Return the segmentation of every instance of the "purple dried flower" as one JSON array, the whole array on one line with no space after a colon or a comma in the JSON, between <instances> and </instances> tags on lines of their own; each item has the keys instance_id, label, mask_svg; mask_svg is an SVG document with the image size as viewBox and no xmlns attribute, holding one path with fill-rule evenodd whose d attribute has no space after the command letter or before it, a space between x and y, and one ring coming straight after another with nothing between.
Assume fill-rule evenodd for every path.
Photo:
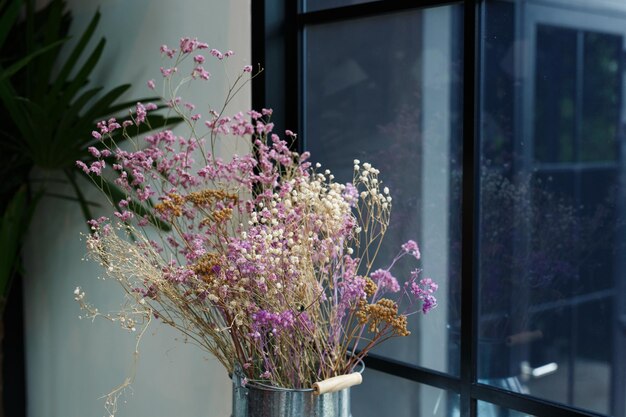
<instances>
[{"instance_id":1,"label":"purple dried flower","mask_svg":"<svg viewBox=\"0 0 626 417\"><path fill-rule=\"evenodd\" d=\"M370 274L373 281L377 284L379 289L385 291L393 292L394 293L400 291L400 286L397 279L387 270L379 269Z\"/></svg>"},{"instance_id":2,"label":"purple dried flower","mask_svg":"<svg viewBox=\"0 0 626 417\"><path fill-rule=\"evenodd\" d=\"M437 306L437 301L433 294L438 288L438 286L433 280L429 278L425 278L417 282L413 281L410 286L411 293L418 299L422 301L422 312L426 313L431 310ZM417 277L417 271L413 271L413 277Z\"/></svg>"},{"instance_id":3,"label":"purple dried flower","mask_svg":"<svg viewBox=\"0 0 626 417\"><path fill-rule=\"evenodd\" d=\"M413 256L417 259L419 260L421 256L418 246L416 242L412 240L408 241L402 245L402 249L408 254L412 255Z\"/></svg>"}]
</instances>

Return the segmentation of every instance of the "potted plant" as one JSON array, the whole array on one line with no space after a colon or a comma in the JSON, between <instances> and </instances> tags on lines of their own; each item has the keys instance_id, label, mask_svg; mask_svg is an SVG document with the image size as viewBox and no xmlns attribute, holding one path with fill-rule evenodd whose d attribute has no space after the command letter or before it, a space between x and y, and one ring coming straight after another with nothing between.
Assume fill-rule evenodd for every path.
<instances>
[{"instance_id":1,"label":"potted plant","mask_svg":"<svg viewBox=\"0 0 626 417\"><path fill-rule=\"evenodd\" d=\"M0 186L0 316L2 317L11 285L22 273L20 262L21 246L33 213L41 197L46 196L73 200L80 205L87 220L91 218L90 202L85 199L78 179L88 177L74 169L76 159L96 160L89 150L92 144L84 139L90 132L93 124L127 109L138 102L157 100L156 97L123 102L119 101L131 87L128 83L106 91L102 87L90 85L90 77L100 58L106 43L103 37L93 47L89 47L101 15L95 14L65 58L61 59L60 51L67 46L72 18L63 0L53 0L39 10L35 10L35 2L30 0L13 0L0 4L0 175L3 180ZM70 185L70 193L54 193L49 190L50 183L41 182L33 172L55 172L59 178L54 179ZM155 115L150 120L129 134L140 134L151 129L178 122L177 118L166 119ZM109 196L123 195L121 190L103 180ZM3 322L0 322L0 365L2 357ZM132 204L132 209L141 212L145 208L139 204ZM0 381L0 401L2 388ZM120 136L117 141L125 140Z\"/></svg>"},{"instance_id":2,"label":"potted plant","mask_svg":"<svg viewBox=\"0 0 626 417\"><path fill-rule=\"evenodd\" d=\"M74 295L87 317L109 319L141 337L154 319L178 329L188 341L216 356L234 380L233 409L236 417L260 415L287 416L349 416L348 386L360 382L361 359L375 346L391 338L409 335L407 323L409 316L434 309L437 285L415 268L402 286L393 275L393 266L402 258L420 259L419 247L413 240L403 244L386 268L374 270L374 263L389 223L392 199L379 171L368 163L354 160L352 183L338 184L331 172L309 162L310 154L294 152L283 138L273 132L270 109L227 114L229 102L255 74L249 65L237 71L223 101L202 113L178 94L190 84L209 82L209 66L220 66L234 54L220 51L192 38L181 38L178 48L160 47L166 63L161 69L163 99L174 113L184 119L187 130L182 134L163 129L135 140L126 134L128 128L143 124L150 109L140 108L132 119L100 123L91 135L102 141L93 154L100 157L93 161L76 161L79 168L96 182L111 177L126 195L113 201L113 215L90 220L93 233L86 238L89 257L102 265L107 275L123 286L126 294L122 310L104 314L88 303L84 291L77 286ZM215 151L220 140L234 141L244 148L244 154L222 159ZM111 415L117 410L117 398L132 381L128 380L107 396L106 406ZM145 201L152 196L159 202L140 215L129 210L132 200ZM169 226L170 232L157 233L146 227L152 217ZM131 150L118 146L112 135L119 132L133 143ZM286 130L285 139L296 135ZM148 86L157 88L152 79Z\"/></svg>"}]
</instances>

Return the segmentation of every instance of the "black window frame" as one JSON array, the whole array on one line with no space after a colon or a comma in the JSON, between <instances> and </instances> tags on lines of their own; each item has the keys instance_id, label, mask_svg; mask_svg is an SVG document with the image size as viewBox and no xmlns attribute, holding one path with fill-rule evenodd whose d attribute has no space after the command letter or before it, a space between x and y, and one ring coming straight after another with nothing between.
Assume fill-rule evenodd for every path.
<instances>
[{"instance_id":1,"label":"black window frame","mask_svg":"<svg viewBox=\"0 0 626 417\"><path fill-rule=\"evenodd\" d=\"M460 375L456 376L372 354L366 358L366 367L409 380L459 394L461 417L477 417L477 402L483 401L508 409L530 414L539 417L604 417L604 415L542 399L508 391L478 382L477 376L478 320L477 229L479 178L479 149L480 127L478 122L480 103L480 44L485 0L380 0L304 13L299 0L252 0L251 4L252 20L252 62L259 63L264 70L252 83L252 108L273 107L277 132L287 128L294 131L303 131L303 84L304 29L307 25L334 22L407 10L450 5L463 5L463 124L462 246L461 263L462 278L461 285L461 340ZM296 148L303 146L296 141L292 144Z\"/></svg>"}]
</instances>

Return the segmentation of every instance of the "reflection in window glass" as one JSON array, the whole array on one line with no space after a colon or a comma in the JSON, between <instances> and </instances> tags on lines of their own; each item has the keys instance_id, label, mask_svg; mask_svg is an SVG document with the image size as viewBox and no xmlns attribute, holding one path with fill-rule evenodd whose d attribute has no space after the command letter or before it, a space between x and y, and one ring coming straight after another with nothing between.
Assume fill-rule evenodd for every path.
<instances>
[{"instance_id":1,"label":"reflection in window glass","mask_svg":"<svg viewBox=\"0 0 626 417\"><path fill-rule=\"evenodd\" d=\"M555 1L539 5L528 2L491 1L486 3L482 88L481 128L479 267L480 277L479 382L619 417L626 417L626 326L626 260L625 252L626 165L620 149L626 121L624 106L624 46L626 42L626 20L623 13L607 14L607 10L579 9L576 1L562 7ZM490 416L502 415L485 411L479 415Z\"/></svg>"},{"instance_id":2,"label":"reflection in window glass","mask_svg":"<svg viewBox=\"0 0 626 417\"><path fill-rule=\"evenodd\" d=\"M493 404L481 401L478 401L477 408L477 417L493 417L495 416L500 417L535 417L528 414L516 411L503 408Z\"/></svg>"},{"instance_id":3,"label":"reflection in window glass","mask_svg":"<svg viewBox=\"0 0 626 417\"><path fill-rule=\"evenodd\" d=\"M544 24L536 24L535 90L534 135L535 159L541 162L576 162L611 161L615 159L617 148L616 138L618 127L621 75L618 71L620 67L622 38L617 35Z\"/></svg>"},{"instance_id":4,"label":"reflection in window glass","mask_svg":"<svg viewBox=\"0 0 626 417\"><path fill-rule=\"evenodd\" d=\"M537 97L535 115L535 132L534 139L536 160L544 162L568 162L576 160L574 155L576 127L575 119L576 105L576 72L570 69L576 68L577 32L573 29L543 25L538 25L537 30L537 44L542 46L536 49L536 67L541 68L542 76L536 78L535 93Z\"/></svg>"},{"instance_id":5,"label":"reflection in window glass","mask_svg":"<svg viewBox=\"0 0 626 417\"><path fill-rule=\"evenodd\" d=\"M458 404L459 395L426 385L420 384L370 369L366 369L363 375L363 383L351 389L351 407L352 415L356 417L378 417L383 416L406 417L447 417L452 415L454 404Z\"/></svg>"},{"instance_id":6,"label":"reflection in window glass","mask_svg":"<svg viewBox=\"0 0 626 417\"><path fill-rule=\"evenodd\" d=\"M458 372L458 330L451 337L447 328L448 320L458 321L459 300L450 296L451 291L458 294L460 263L450 263L451 256L459 256L460 194L459 182L460 166L460 68L458 40L460 15L457 7L440 7L308 27L306 31L304 134L305 148L311 152L313 161L322 163L322 169L329 168L339 181L352 181L353 159L370 163L381 171L380 177L393 196L391 223L374 269L384 267L408 239L415 239L421 245L422 260L420 264L408 262L397 265L392 272L402 281L417 266L423 268L422 277L431 277L439 283L439 306L426 317L410 317L410 337L389 340L377 353L443 371Z\"/></svg>"}]
</instances>

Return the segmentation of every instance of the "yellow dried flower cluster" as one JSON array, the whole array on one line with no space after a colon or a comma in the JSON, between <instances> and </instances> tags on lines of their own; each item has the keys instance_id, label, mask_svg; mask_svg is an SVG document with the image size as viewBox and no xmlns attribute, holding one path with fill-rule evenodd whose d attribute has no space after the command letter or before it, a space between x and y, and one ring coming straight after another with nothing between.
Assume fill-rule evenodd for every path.
<instances>
[{"instance_id":1,"label":"yellow dried flower cluster","mask_svg":"<svg viewBox=\"0 0 626 417\"><path fill-rule=\"evenodd\" d=\"M185 201L183 197L176 193L168 193L166 199L154 207L156 211L167 216L168 214L172 217L178 217L182 216L183 212L183 206Z\"/></svg>"},{"instance_id":2,"label":"yellow dried flower cluster","mask_svg":"<svg viewBox=\"0 0 626 417\"><path fill-rule=\"evenodd\" d=\"M219 201L227 201L233 203L237 202L238 198L235 194L229 193L223 190L207 189L193 192L183 197L176 193L168 193L166 199L155 206L155 210L168 218L181 217L183 214L184 203L189 202L198 207L206 208L212 206ZM230 220L232 216L232 209L229 207L224 207L211 212L200 223L201 226L206 226L212 223L221 223Z\"/></svg>"},{"instance_id":3,"label":"yellow dried flower cluster","mask_svg":"<svg viewBox=\"0 0 626 417\"><path fill-rule=\"evenodd\" d=\"M185 200L190 202L198 206L202 207L206 207L211 205L217 201L224 201L229 200L232 202L236 202L238 198L236 195L227 192L223 190L204 189L199 191L193 192L185 196Z\"/></svg>"},{"instance_id":4,"label":"yellow dried flower cluster","mask_svg":"<svg viewBox=\"0 0 626 417\"><path fill-rule=\"evenodd\" d=\"M382 298L374 304L366 304L364 301L360 303L358 311L356 313L359 323L363 325L369 323L369 331L373 333L379 333L381 330L381 324L385 323L392 326L394 334L401 336L408 336L410 333L407 328L407 319L406 315L398 315L398 303L386 298Z\"/></svg>"},{"instance_id":5,"label":"yellow dried flower cluster","mask_svg":"<svg viewBox=\"0 0 626 417\"><path fill-rule=\"evenodd\" d=\"M215 254L211 253L207 253L200 258L192 267L193 272L204 281L208 283L212 281L213 278L216 274L214 270L216 266L220 266L220 261L219 257Z\"/></svg>"},{"instance_id":6,"label":"yellow dried flower cluster","mask_svg":"<svg viewBox=\"0 0 626 417\"><path fill-rule=\"evenodd\" d=\"M225 208L223 209L217 210L212 213L212 217L214 218L216 222L223 222L229 220L231 217L233 212L231 208Z\"/></svg>"},{"instance_id":7,"label":"yellow dried flower cluster","mask_svg":"<svg viewBox=\"0 0 626 417\"><path fill-rule=\"evenodd\" d=\"M378 288L377 284L370 278L366 276L365 281L365 286L364 290L367 296L368 297L372 297L376 292Z\"/></svg>"}]
</instances>

